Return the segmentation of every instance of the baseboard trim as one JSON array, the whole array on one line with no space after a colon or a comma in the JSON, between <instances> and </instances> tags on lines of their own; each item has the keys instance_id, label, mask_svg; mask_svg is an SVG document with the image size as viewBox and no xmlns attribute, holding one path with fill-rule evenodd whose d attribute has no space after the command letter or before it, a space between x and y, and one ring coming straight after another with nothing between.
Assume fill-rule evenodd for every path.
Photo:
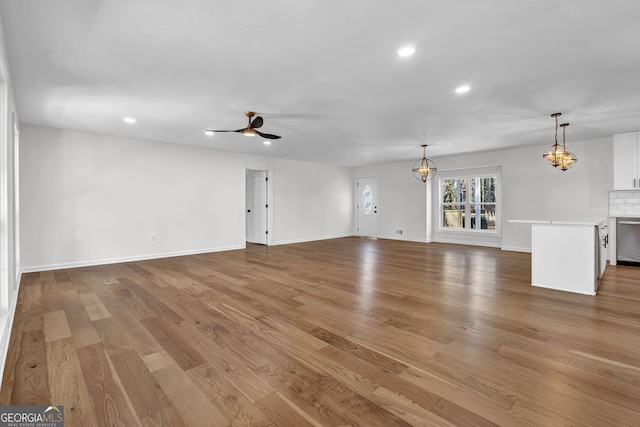
<instances>
[{"instance_id":1,"label":"baseboard trim","mask_svg":"<svg viewBox=\"0 0 640 427\"><path fill-rule=\"evenodd\" d=\"M131 262L148 260L181 256L201 254L233 250L244 249L246 245L235 245L233 246L201 249L184 251L180 251L123 257L102 259L97 259L64 263L39 265L35 266L28 266L23 268L22 272L27 273L34 272L55 270L103 265L113 264L127 262Z\"/></svg>"},{"instance_id":2,"label":"baseboard trim","mask_svg":"<svg viewBox=\"0 0 640 427\"><path fill-rule=\"evenodd\" d=\"M246 248L246 244L225 247L209 248L193 250L161 253L102 259L98 259L52 264L48 264L32 266L27 266L22 269L22 272L26 273L84 267L113 264L127 262L131 262L182 256L242 249ZM353 235L351 234L325 236L312 238L296 239L281 241L276 241L271 244L273 246L300 243L341 238L350 237Z\"/></svg>"},{"instance_id":3,"label":"baseboard trim","mask_svg":"<svg viewBox=\"0 0 640 427\"><path fill-rule=\"evenodd\" d=\"M276 241L272 243L273 246L282 245L302 243L325 240L336 239L341 238L352 237L352 234L339 234L341 235L336 235L317 237L312 238L294 239L288 240Z\"/></svg>"},{"instance_id":4,"label":"baseboard trim","mask_svg":"<svg viewBox=\"0 0 640 427\"><path fill-rule=\"evenodd\" d=\"M526 247L506 246L502 246L501 249L506 251L523 252L530 253L532 252L531 248Z\"/></svg>"},{"instance_id":5,"label":"baseboard trim","mask_svg":"<svg viewBox=\"0 0 640 427\"><path fill-rule=\"evenodd\" d=\"M532 283L531 287L532 286L540 288L549 289L565 292L568 292L576 294L594 296L596 295L596 292L582 292L571 289L567 289L555 287L551 287L543 285L535 284Z\"/></svg>"},{"instance_id":6,"label":"baseboard trim","mask_svg":"<svg viewBox=\"0 0 640 427\"><path fill-rule=\"evenodd\" d=\"M395 234L391 235L384 235L378 236L378 238L392 240L403 241L421 243L428 243L426 239L399 237L402 235L398 235Z\"/></svg>"},{"instance_id":7,"label":"baseboard trim","mask_svg":"<svg viewBox=\"0 0 640 427\"><path fill-rule=\"evenodd\" d=\"M473 246L489 247L496 248L501 248L501 244L497 243L488 242L472 241L455 240L438 238L433 240L433 242L441 243L454 244L466 245Z\"/></svg>"}]
</instances>

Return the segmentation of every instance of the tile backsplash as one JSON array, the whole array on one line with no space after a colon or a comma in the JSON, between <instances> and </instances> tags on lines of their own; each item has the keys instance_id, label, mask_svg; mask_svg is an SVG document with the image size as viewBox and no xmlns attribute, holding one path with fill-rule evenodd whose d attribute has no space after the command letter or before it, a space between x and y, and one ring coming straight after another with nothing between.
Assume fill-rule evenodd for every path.
<instances>
[{"instance_id":1,"label":"tile backsplash","mask_svg":"<svg viewBox=\"0 0 640 427\"><path fill-rule=\"evenodd\" d=\"M609 192L609 216L614 217L640 217L640 190L636 191L637 190L616 190Z\"/></svg>"}]
</instances>

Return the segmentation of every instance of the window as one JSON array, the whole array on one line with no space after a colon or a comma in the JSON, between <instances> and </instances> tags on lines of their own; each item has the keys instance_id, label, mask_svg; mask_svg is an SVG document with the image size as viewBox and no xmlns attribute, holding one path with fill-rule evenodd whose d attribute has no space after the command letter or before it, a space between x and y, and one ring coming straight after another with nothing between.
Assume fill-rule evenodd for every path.
<instances>
[{"instance_id":1,"label":"window","mask_svg":"<svg viewBox=\"0 0 640 427\"><path fill-rule=\"evenodd\" d=\"M371 214L372 208L373 195L371 187L367 184L363 192L363 201L364 211L366 215L367 215Z\"/></svg>"},{"instance_id":2,"label":"window","mask_svg":"<svg viewBox=\"0 0 640 427\"><path fill-rule=\"evenodd\" d=\"M492 233L499 233L499 205L498 201L499 189L499 173L479 173L470 175L446 176L440 178L440 230L453 230Z\"/></svg>"}]
</instances>

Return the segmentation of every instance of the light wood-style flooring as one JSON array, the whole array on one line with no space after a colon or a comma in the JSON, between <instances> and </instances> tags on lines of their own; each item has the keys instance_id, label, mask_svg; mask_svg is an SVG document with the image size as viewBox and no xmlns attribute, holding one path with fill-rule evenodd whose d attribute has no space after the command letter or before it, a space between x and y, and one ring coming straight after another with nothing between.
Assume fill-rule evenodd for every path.
<instances>
[{"instance_id":1,"label":"light wood-style flooring","mask_svg":"<svg viewBox=\"0 0 640 427\"><path fill-rule=\"evenodd\" d=\"M348 238L274 247L250 246L244 250L26 274L22 281L0 397L0 405L64 405L66 426L298 426L488 426L492 425L591 426L640 425L640 268L608 266L598 295L594 297L530 287L530 255L479 247Z\"/></svg>"}]
</instances>

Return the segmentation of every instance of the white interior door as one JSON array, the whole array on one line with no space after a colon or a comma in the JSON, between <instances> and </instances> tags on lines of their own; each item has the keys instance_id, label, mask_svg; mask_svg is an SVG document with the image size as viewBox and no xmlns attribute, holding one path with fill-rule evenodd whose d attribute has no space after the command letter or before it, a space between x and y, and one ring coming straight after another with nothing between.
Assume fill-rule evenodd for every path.
<instances>
[{"instance_id":1,"label":"white interior door","mask_svg":"<svg viewBox=\"0 0 640 427\"><path fill-rule=\"evenodd\" d=\"M378 213L378 177L357 178L357 190L358 236L377 237L378 231L377 215Z\"/></svg>"},{"instance_id":2,"label":"white interior door","mask_svg":"<svg viewBox=\"0 0 640 427\"><path fill-rule=\"evenodd\" d=\"M246 226L247 232L247 241L251 243L267 244L267 236L268 224L267 220L268 210L268 193L267 180L268 178L267 171L261 170L247 170L247 201L246 205L247 213L247 222Z\"/></svg>"}]
</instances>

